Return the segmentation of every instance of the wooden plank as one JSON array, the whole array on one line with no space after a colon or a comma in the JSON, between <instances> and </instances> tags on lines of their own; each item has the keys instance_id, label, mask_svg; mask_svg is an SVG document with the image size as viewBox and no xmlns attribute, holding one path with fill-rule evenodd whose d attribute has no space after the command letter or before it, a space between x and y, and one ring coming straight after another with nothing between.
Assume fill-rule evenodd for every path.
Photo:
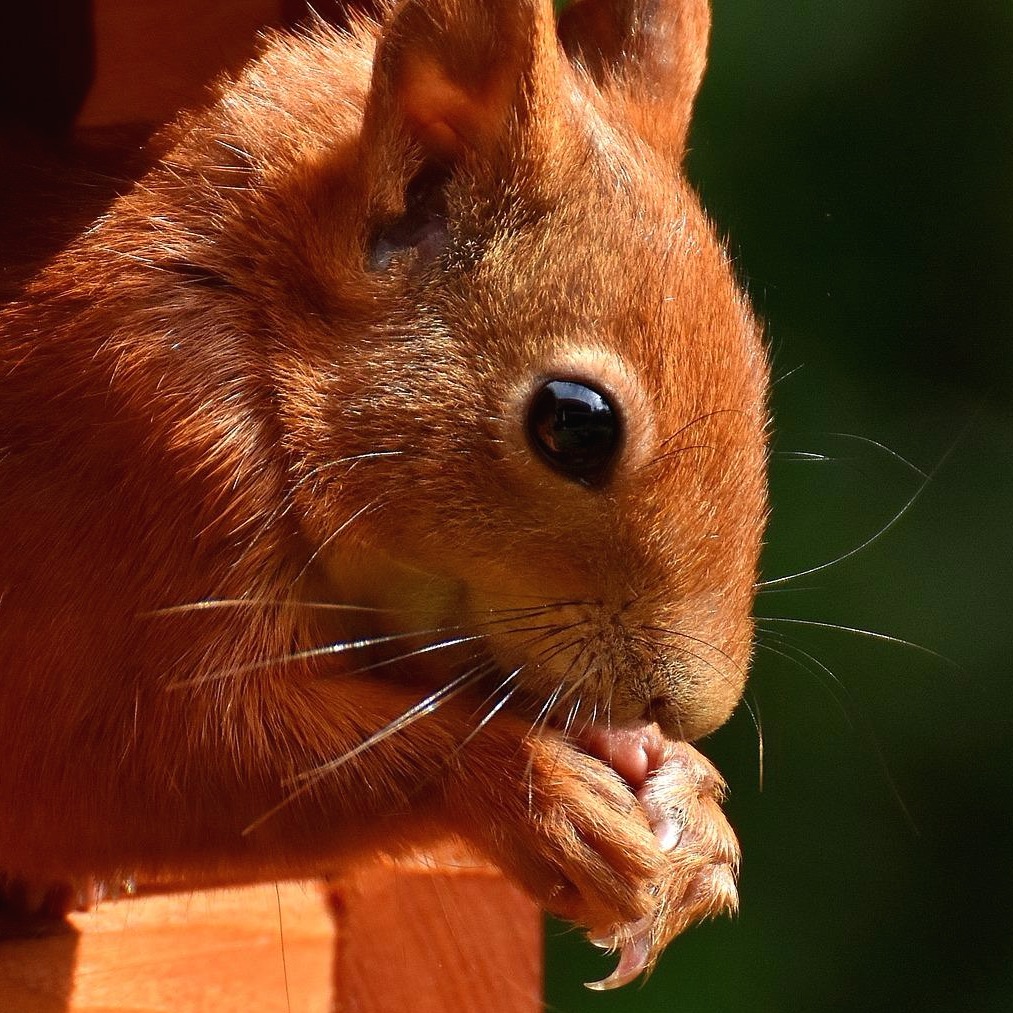
<instances>
[{"instance_id":1,"label":"wooden plank","mask_svg":"<svg viewBox=\"0 0 1013 1013\"><path fill-rule=\"evenodd\" d=\"M224 68L238 69L255 51L258 30L267 25L281 25L291 16L293 4L284 0L165 0L94 0L95 80L77 123L85 127L165 121L180 108L201 100L206 83Z\"/></svg>"},{"instance_id":2,"label":"wooden plank","mask_svg":"<svg viewBox=\"0 0 1013 1013\"><path fill-rule=\"evenodd\" d=\"M417 1013L457 1013L462 1010L489 1013L534 1013L542 1009L542 916L531 900L493 868L445 864L435 868L419 865L401 868L393 876L389 867L370 867L340 882L331 897L337 925L335 1013L389 1013L405 1009Z\"/></svg>"},{"instance_id":3,"label":"wooden plank","mask_svg":"<svg viewBox=\"0 0 1013 1013\"><path fill-rule=\"evenodd\" d=\"M224 891L133 898L100 904L94 911L70 916L74 932L50 938L0 941L0 1010L23 1013L289 1013L328 1013L331 1007L334 926L316 884L283 884Z\"/></svg>"},{"instance_id":4,"label":"wooden plank","mask_svg":"<svg viewBox=\"0 0 1013 1013\"><path fill-rule=\"evenodd\" d=\"M482 866L418 863L410 866L376 865L334 883L324 898L317 884L286 884L207 892L135 897L101 903L94 911L71 915L71 932L39 939L0 941L0 1010L8 1013L384 1013L402 1009L420 1013L453 1013L476 1009L488 1013L533 1013L541 1009L542 952L541 919L536 905L494 870Z\"/></svg>"}]
</instances>

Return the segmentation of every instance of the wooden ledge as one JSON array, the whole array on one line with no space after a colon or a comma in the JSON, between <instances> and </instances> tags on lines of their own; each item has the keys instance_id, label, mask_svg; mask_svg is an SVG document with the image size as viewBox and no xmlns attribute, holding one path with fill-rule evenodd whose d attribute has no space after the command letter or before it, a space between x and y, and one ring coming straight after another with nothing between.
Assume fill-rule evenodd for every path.
<instances>
[{"instance_id":1,"label":"wooden ledge","mask_svg":"<svg viewBox=\"0 0 1013 1013\"><path fill-rule=\"evenodd\" d=\"M102 902L94 911L72 915L70 933L40 939L0 941L0 1010L12 1013L335 1013L391 1013L400 1009L421 1013L534 1013L541 1008L542 956L541 918L535 905L500 874L483 866L374 865L330 885L289 883L219 891L148 896Z\"/></svg>"}]
</instances>

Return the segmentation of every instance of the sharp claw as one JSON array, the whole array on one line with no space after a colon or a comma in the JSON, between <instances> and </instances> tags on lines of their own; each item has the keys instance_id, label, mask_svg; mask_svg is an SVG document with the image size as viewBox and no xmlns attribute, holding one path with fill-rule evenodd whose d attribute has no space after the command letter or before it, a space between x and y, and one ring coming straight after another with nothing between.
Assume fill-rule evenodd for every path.
<instances>
[{"instance_id":1,"label":"sharp claw","mask_svg":"<svg viewBox=\"0 0 1013 1013\"><path fill-rule=\"evenodd\" d=\"M601 935L588 937L590 943L597 948L603 951L614 951L618 948L619 942L615 934L610 934Z\"/></svg>"},{"instance_id":2,"label":"sharp claw","mask_svg":"<svg viewBox=\"0 0 1013 1013\"><path fill-rule=\"evenodd\" d=\"M610 951L617 951L625 942L635 940L642 936L648 936L656 918L653 912L634 921L620 926L611 931L603 932L588 936L588 941L598 949Z\"/></svg>"},{"instance_id":3,"label":"sharp claw","mask_svg":"<svg viewBox=\"0 0 1013 1013\"><path fill-rule=\"evenodd\" d=\"M647 967L650 950L649 936L645 933L634 937L631 941L624 946L620 954L619 963L610 975L599 981L585 983L585 987L592 990L601 991L618 988L630 982L640 975Z\"/></svg>"},{"instance_id":4,"label":"sharp claw","mask_svg":"<svg viewBox=\"0 0 1013 1013\"><path fill-rule=\"evenodd\" d=\"M659 849L663 852L668 852L677 847L683 834L684 826L681 821L670 818L666 818L657 822L653 827L653 831L658 842Z\"/></svg>"}]
</instances>

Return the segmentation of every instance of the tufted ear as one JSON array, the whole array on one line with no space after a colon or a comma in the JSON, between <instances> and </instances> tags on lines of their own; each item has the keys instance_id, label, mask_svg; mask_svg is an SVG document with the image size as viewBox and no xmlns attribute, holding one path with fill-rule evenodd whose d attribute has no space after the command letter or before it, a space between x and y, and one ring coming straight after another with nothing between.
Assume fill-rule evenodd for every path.
<instances>
[{"instance_id":1,"label":"tufted ear","mask_svg":"<svg viewBox=\"0 0 1013 1013\"><path fill-rule=\"evenodd\" d=\"M683 155L694 101L704 73L710 25L709 0L570 0L563 9L559 21L559 37L570 60L584 68L602 91L621 97L629 120L640 135L654 147L680 160Z\"/></svg>"},{"instance_id":2,"label":"tufted ear","mask_svg":"<svg viewBox=\"0 0 1013 1013\"><path fill-rule=\"evenodd\" d=\"M512 124L523 120L535 81L545 65L551 67L556 48L551 8L547 0L402 0L389 12L377 47L366 114L366 128L381 131L383 123L394 122L418 145L425 158L451 164L468 151L487 151L503 141Z\"/></svg>"}]
</instances>

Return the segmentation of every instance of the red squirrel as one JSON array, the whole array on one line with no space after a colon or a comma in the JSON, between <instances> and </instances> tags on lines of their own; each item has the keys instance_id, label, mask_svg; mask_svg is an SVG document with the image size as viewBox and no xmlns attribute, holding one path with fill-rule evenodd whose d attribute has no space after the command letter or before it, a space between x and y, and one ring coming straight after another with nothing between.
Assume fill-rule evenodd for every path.
<instances>
[{"instance_id":1,"label":"red squirrel","mask_svg":"<svg viewBox=\"0 0 1013 1013\"><path fill-rule=\"evenodd\" d=\"M207 108L183 115L160 137L163 158L0 313L0 826L0 868L9 887L138 874L213 883L317 875L379 853L398 855L452 836L501 867L546 907L623 952L607 987L634 978L691 921L735 907L738 845L720 809L720 775L689 743L722 725L741 696L752 647L751 609L766 508L767 361L760 330L681 166L710 25L706 0L578 0L557 19L551 0L401 0L343 33L318 22L299 35L275 35L237 78L220 81Z\"/></svg>"}]
</instances>

